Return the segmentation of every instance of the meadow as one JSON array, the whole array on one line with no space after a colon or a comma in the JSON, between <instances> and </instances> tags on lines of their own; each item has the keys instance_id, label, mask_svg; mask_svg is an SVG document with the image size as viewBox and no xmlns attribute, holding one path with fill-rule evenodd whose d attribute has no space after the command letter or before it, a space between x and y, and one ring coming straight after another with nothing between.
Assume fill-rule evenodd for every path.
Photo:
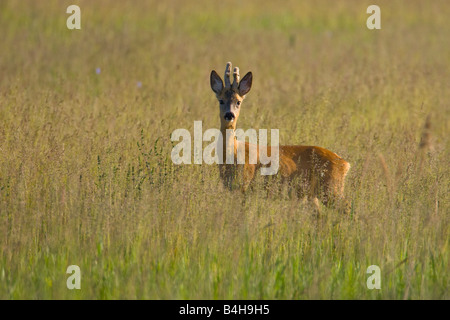
<instances>
[{"instance_id":1,"label":"meadow","mask_svg":"<svg viewBox=\"0 0 450 320\"><path fill-rule=\"evenodd\" d=\"M62 1L1 0L0 11L0 299L449 299L449 209L450 23L450 3L446 1L270 1ZM243 103L238 128L279 129L281 144L316 145L330 149L351 163L345 192L352 205L347 216L329 207L318 217L299 200L267 195L258 183L245 195L222 188L217 165L173 165L170 155L174 144L169 138L174 129L185 128L192 132L195 119L203 121L203 129L220 127L218 105L208 81L212 68L222 75L227 60L240 67L241 74L253 71L253 88ZM66 8L73 3L81 7L81 30L68 30ZM381 7L381 30L368 30L366 8L373 3ZM68 265L78 265L81 270L81 290L69 290L66 285ZM377 264L381 271L381 290L366 288L368 266Z\"/></svg>"}]
</instances>

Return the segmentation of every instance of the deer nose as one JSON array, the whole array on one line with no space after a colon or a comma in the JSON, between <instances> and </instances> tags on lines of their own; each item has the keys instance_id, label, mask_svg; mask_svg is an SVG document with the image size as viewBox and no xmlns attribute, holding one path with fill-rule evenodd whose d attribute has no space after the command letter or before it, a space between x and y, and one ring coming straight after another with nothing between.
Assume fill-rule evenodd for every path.
<instances>
[{"instance_id":1,"label":"deer nose","mask_svg":"<svg viewBox=\"0 0 450 320\"><path fill-rule=\"evenodd\" d=\"M225 113L224 118L226 121L230 121L230 122L234 120L235 118L235 117L234 113L230 112L226 112L228 113Z\"/></svg>"}]
</instances>

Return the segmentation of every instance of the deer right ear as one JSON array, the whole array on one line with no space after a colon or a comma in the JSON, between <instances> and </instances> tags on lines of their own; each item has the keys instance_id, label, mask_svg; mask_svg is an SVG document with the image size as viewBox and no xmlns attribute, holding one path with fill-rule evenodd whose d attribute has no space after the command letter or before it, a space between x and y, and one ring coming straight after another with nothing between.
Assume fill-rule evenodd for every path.
<instances>
[{"instance_id":1,"label":"deer right ear","mask_svg":"<svg viewBox=\"0 0 450 320\"><path fill-rule=\"evenodd\" d=\"M214 92L218 95L221 94L222 91L224 86L222 80L215 70L214 69L211 73L210 78L210 84L213 91Z\"/></svg>"}]
</instances>

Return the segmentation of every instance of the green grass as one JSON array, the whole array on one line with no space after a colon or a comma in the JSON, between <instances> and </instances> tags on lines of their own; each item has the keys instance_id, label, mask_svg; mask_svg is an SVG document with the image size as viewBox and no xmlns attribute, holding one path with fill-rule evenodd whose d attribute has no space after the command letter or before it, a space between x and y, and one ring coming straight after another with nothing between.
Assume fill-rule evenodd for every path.
<instances>
[{"instance_id":1,"label":"green grass","mask_svg":"<svg viewBox=\"0 0 450 320\"><path fill-rule=\"evenodd\" d=\"M288 1L282 5L271 1L141 1L128 4L110 1L76 1L82 11L82 30L68 31L66 9L74 1L2 1L0 5L0 272L0 299L448 299L449 241L449 146L450 6L447 1L380 1L382 29L374 32L366 29L366 9L372 2ZM193 130L194 120L203 120L203 129L219 127L218 106L208 82L211 68L222 74L227 60L254 75L253 87L243 105L238 128L280 129L280 144L315 144L335 151L352 164L345 191L352 204L352 215L344 216L330 208L317 220L311 208L294 199L267 197L258 185L245 197L237 191L223 191L216 166L200 165L173 166L170 157L172 131L178 128ZM81 267L81 290L67 290L65 269L72 263ZM381 267L381 290L368 290L366 268L373 264ZM421 151L419 145L426 116L431 115L431 145Z\"/></svg>"}]
</instances>

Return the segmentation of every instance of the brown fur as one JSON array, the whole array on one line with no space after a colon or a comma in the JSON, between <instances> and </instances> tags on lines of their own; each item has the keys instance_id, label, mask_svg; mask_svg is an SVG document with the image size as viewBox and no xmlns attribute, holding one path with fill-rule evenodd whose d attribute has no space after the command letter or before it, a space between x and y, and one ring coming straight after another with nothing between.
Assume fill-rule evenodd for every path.
<instances>
[{"instance_id":1,"label":"brown fur","mask_svg":"<svg viewBox=\"0 0 450 320\"><path fill-rule=\"evenodd\" d=\"M321 199L323 203L327 205L330 201L334 201L338 199L343 199L344 195L344 191L345 177L350 167L349 163L334 153L326 149L315 146L306 146L296 145L292 146L279 146L279 174L284 182L290 184L295 181L297 183L303 182L305 189L298 189L299 196L306 196L311 199L317 197ZM262 166L259 160L259 155L257 164L249 164L249 144L246 142L246 163L244 166L242 191L245 192L255 176L255 172ZM271 147L267 152L270 157L271 151ZM236 141L237 144L241 143Z\"/></svg>"}]
</instances>

